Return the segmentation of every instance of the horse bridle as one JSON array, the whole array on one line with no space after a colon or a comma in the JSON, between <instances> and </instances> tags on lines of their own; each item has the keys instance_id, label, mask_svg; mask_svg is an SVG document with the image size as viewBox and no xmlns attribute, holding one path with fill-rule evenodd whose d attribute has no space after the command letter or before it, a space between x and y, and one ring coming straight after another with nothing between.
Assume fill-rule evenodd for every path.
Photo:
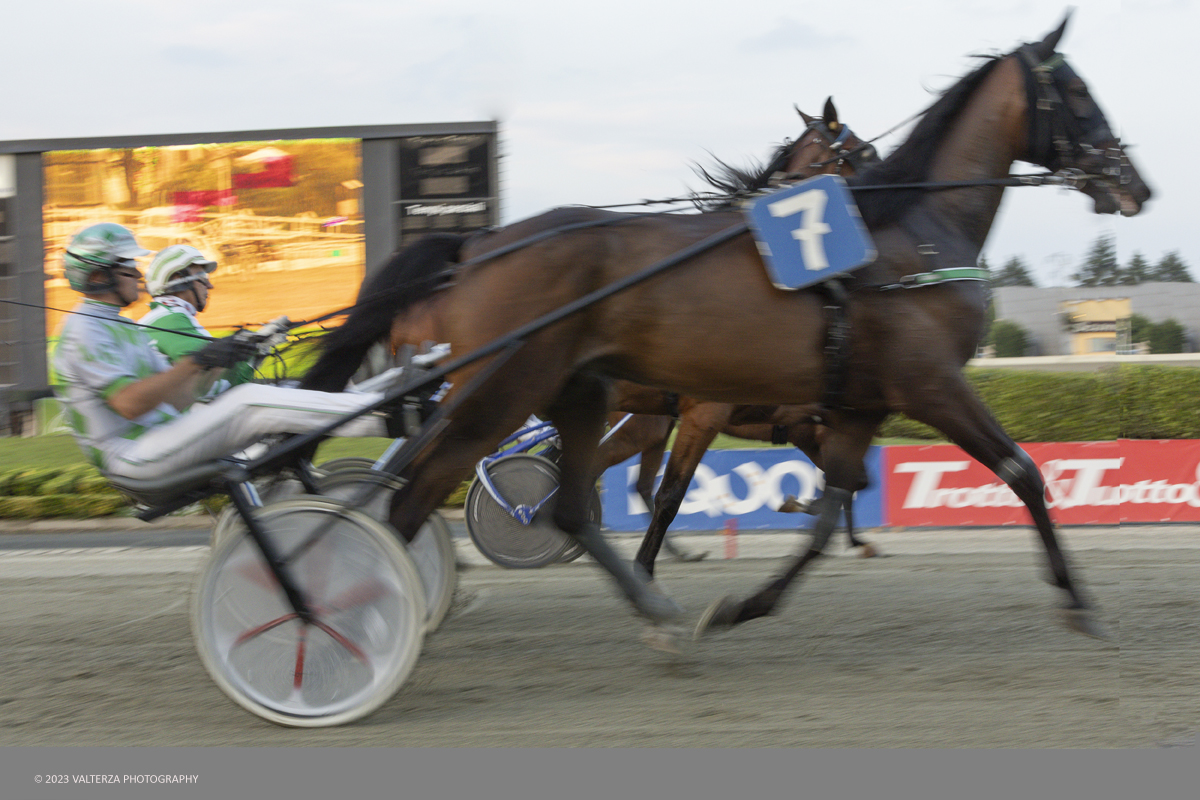
<instances>
[{"instance_id":1,"label":"horse bridle","mask_svg":"<svg viewBox=\"0 0 1200 800\"><path fill-rule=\"evenodd\" d=\"M850 149L846 144L854 134L848 126L838 123L835 130L821 118L816 118L806 123L805 129L795 141L783 147L776 161L786 161L790 156L792 151L803 142L807 134L814 131L834 154L828 159L808 165L812 169L819 170L831 164L836 164L839 171L843 163L847 162L859 173L868 163L878 159L878 154L871 143L863 142ZM773 184L793 181L803 176L798 173L784 173L776 176L772 181Z\"/></svg>"},{"instance_id":2,"label":"horse bridle","mask_svg":"<svg viewBox=\"0 0 1200 800\"><path fill-rule=\"evenodd\" d=\"M831 128L823 119L819 118L809 123L808 129L815 130L825 140L826 144L836 155L830 158L809 166L818 169L835 162L839 169L844 162L849 162L856 172L861 172L868 163L878 160L878 153L871 142L864 141L852 148L845 145L854 134L848 126L837 122L837 129Z\"/></svg>"},{"instance_id":3,"label":"horse bridle","mask_svg":"<svg viewBox=\"0 0 1200 800\"><path fill-rule=\"evenodd\" d=\"M1031 107L1029 139L1032 159L1052 170L1075 169L1082 156L1101 157L1105 163L1099 176L1112 179L1123 185L1132 182L1131 164L1100 110L1093 101L1091 112L1079 113L1073 109L1069 100L1064 100L1059 87L1077 76L1061 54L1055 53L1045 60L1040 60L1033 47L1028 45L1018 48L1021 63L1026 67L1026 83ZM1113 141L1113 145L1102 149L1094 146L1093 141Z\"/></svg>"}]
</instances>

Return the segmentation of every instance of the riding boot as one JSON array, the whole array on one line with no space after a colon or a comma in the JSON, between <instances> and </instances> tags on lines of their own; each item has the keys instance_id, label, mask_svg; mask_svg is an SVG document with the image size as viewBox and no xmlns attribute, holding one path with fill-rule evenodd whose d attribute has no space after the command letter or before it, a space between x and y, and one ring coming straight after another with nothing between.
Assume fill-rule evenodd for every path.
<instances>
[{"instance_id":1,"label":"riding boot","mask_svg":"<svg viewBox=\"0 0 1200 800\"><path fill-rule=\"evenodd\" d=\"M625 562L602 536L598 523L588 522L578 531L570 535L580 543L592 558L608 571L639 612L655 621L663 622L675 619L683 615L685 611L676 602L649 586L650 578L643 567L635 562Z\"/></svg>"}]
</instances>

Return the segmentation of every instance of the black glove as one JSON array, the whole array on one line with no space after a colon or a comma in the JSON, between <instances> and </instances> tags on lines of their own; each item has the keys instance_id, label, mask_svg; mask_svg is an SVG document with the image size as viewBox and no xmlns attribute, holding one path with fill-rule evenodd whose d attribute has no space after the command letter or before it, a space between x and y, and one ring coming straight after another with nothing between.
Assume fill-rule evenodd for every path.
<instances>
[{"instance_id":1,"label":"black glove","mask_svg":"<svg viewBox=\"0 0 1200 800\"><path fill-rule=\"evenodd\" d=\"M249 331L241 330L230 336L215 340L199 350L191 354L193 359L201 366L206 369L221 368L230 368L255 356L258 351L258 341L252 338Z\"/></svg>"}]
</instances>

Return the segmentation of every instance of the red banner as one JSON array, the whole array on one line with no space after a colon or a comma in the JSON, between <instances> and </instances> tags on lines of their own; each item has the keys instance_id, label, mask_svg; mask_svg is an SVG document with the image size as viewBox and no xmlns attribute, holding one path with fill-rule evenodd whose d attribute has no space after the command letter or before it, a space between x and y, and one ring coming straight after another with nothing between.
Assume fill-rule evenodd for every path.
<instances>
[{"instance_id":1,"label":"red banner","mask_svg":"<svg viewBox=\"0 0 1200 800\"><path fill-rule=\"evenodd\" d=\"M1200 521L1200 440L1158 441L1123 440L1110 442L1022 444L1038 465L1047 484L1046 498L1052 519L1061 524L1115 524L1127 522ZM1029 512L1001 480L954 445L886 447L884 455L884 486L887 524L894 526L998 526L1030 523Z\"/></svg>"},{"instance_id":2,"label":"red banner","mask_svg":"<svg viewBox=\"0 0 1200 800\"><path fill-rule=\"evenodd\" d=\"M1200 440L1123 440L1119 443L1124 461L1121 471L1122 496L1121 519L1125 522L1184 522L1200 520Z\"/></svg>"},{"instance_id":3,"label":"red banner","mask_svg":"<svg viewBox=\"0 0 1200 800\"><path fill-rule=\"evenodd\" d=\"M178 191L173 193L173 203L178 206L206 207L211 206L227 206L236 204L237 199L228 188L223 190L206 190Z\"/></svg>"}]
</instances>

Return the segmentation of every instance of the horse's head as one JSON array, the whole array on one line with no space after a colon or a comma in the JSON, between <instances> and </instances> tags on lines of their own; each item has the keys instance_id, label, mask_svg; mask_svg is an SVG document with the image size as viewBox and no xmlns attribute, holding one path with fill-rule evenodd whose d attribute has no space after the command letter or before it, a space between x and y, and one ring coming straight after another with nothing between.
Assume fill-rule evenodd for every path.
<instances>
[{"instance_id":1,"label":"horse's head","mask_svg":"<svg viewBox=\"0 0 1200 800\"><path fill-rule=\"evenodd\" d=\"M837 111L830 96L826 101L822 117L813 117L796 108L806 125L805 130L792 146L783 169L788 176L799 177L810 177L819 174L838 174L847 177L861 171L865 165L878 160L878 154L872 145L863 141L838 119Z\"/></svg>"},{"instance_id":2,"label":"horse's head","mask_svg":"<svg viewBox=\"0 0 1200 800\"><path fill-rule=\"evenodd\" d=\"M823 117L812 117L796 109L807 125L797 141L786 141L778 147L766 165L752 170L743 169L718 161L714 171L698 166L694 170L711 185L727 195L711 202L702 201L700 206L706 210L719 210L729 207L729 198L764 191L774 186L823 174L840 174L847 177L861 171L866 165L879 159L874 147L855 136L851 130L837 119L837 112L830 97L826 102Z\"/></svg>"},{"instance_id":3,"label":"horse's head","mask_svg":"<svg viewBox=\"0 0 1200 800\"><path fill-rule=\"evenodd\" d=\"M1054 170L1072 170L1081 176L1082 191L1093 199L1095 213L1120 213L1127 216L1136 215L1151 194L1084 82L1055 50L1068 22L1065 18L1061 25L1040 42L1026 45L1018 49L1017 54L1026 68L1030 114L1027 160Z\"/></svg>"}]
</instances>

